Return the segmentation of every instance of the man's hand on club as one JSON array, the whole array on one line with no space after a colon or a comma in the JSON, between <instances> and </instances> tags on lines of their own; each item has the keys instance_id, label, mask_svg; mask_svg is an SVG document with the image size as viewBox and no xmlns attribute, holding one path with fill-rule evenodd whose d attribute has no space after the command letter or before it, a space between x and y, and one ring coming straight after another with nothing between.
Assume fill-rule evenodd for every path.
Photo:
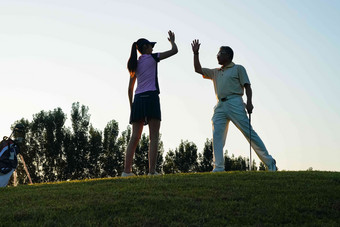
<instances>
[{"instance_id":1,"label":"man's hand on club","mask_svg":"<svg viewBox=\"0 0 340 227\"><path fill-rule=\"evenodd\" d=\"M251 102L247 102L246 107L246 111L247 109L248 114L251 114L254 107L253 106Z\"/></svg>"}]
</instances>

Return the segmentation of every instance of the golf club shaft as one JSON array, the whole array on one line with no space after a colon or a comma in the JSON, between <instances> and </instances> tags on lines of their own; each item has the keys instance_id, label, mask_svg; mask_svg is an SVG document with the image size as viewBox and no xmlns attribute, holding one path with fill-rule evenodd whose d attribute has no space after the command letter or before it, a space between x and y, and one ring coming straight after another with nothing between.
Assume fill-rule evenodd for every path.
<instances>
[{"instance_id":1,"label":"golf club shaft","mask_svg":"<svg viewBox=\"0 0 340 227\"><path fill-rule=\"evenodd\" d=\"M250 155L249 168L250 172L252 169L252 156L251 152L252 154L251 149L251 113L249 113L249 130L250 136L249 134L250 149Z\"/></svg>"}]
</instances>

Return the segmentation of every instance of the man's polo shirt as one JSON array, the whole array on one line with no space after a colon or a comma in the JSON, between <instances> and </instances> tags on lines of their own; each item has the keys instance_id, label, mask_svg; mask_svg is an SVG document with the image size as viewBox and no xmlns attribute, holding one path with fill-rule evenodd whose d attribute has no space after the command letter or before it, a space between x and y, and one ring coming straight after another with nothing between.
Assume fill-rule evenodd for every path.
<instances>
[{"instance_id":1,"label":"man's polo shirt","mask_svg":"<svg viewBox=\"0 0 340 227\"><path fill-rule=\"evenodd\" d=\"M212 80L214 84L215 93L217 97L217 99L221 99L231 95L244 95L244 85L250 83L247 73L245 69L242 65L237 65L232 62L225 67L221 68L210 69L206 68L202 68L203 74L203 78Z\"/></svg>"}]
</instances>

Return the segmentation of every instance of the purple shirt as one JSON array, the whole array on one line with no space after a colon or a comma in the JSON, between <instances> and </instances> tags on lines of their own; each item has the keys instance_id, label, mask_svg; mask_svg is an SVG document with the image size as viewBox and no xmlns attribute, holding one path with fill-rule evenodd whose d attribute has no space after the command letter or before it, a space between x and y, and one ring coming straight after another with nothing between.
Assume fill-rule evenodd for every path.
<instances>
[{"instance_id":1,"label":"purple shirt","mask_svg":"<svg viewBox=\"0 0 340 227\"><path fill-rule=\"evenodd\" d=\"M145 54L140 56L138 60L136 72L137 82L137 87L135 93L136 94L142 93L148 91L157 91L159 92L158 80L157 75L158 74L157 69L157 64L159 61L159 53L155 54Z\"/></svg>"}]
</instances>

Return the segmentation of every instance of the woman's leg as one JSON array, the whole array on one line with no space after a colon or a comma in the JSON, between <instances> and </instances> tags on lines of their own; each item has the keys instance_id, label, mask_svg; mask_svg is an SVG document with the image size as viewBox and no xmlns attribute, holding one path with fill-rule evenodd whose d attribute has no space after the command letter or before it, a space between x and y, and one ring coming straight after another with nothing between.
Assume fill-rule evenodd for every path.
<instances>
[{"instance_id":1,"label":"woman's leg","mask_svg":"<svg viewBox=\"0 0 340 227\"><path fill-rule=\"evenodd\" d=\"M140 122L133 122L132 125L132 133L126 152L125 160L124 171L126 173L130 173L132 170L132 166L134 154L137 146L140 139L144 124L143 121L138 121Z\"/></svg>"},{"instance_id":2,"label":"woman's leg","mask_svg":"<svg viewBox=\"0 0 340 227\"><path fill-rule=\"evenodd\" d=\"M159 134L160 124L160 120L156 119L150 119L148 123L149 125L149 135L150 139L149 152L149 173L154 174L155 172L156 165L157 161L158 147Z\"/></svg>"}]
</instances>

